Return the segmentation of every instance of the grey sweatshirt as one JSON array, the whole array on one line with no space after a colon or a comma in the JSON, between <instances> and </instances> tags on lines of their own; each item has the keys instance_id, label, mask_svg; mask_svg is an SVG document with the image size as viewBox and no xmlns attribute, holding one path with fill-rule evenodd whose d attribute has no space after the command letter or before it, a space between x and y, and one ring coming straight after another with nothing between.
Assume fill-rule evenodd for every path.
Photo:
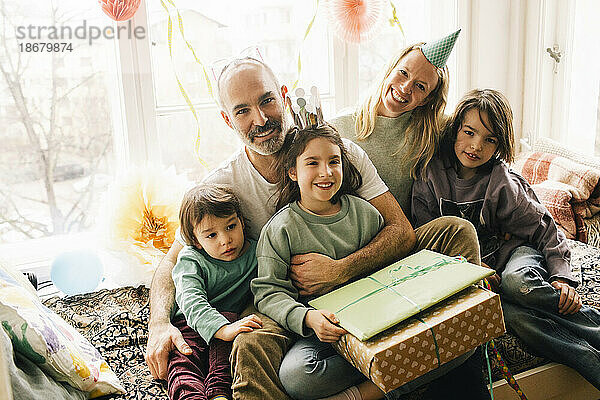
<instances>
[{"instance_id":1,"label":"grey sweatshirt","mask_svg":"<svg viewBox=\"0 0 600 400\"><path fill-rule=\"evenodd\" d=\"M303 325L306 312L310 309L306 304L309 299L300 297L289 276L291 256L315 252L337 260L345 257L368 244L384 225L383 219L375 207L363 199L353 196L346 195L341 197L341 210L333 216L321 216L310 214L300 208L296 202L284 207L273 216L262 230L256 252L258 260L258 277L252 280L251 287L254 297L255 304L260 312L266 314L285 328L300 335L307 336L313 333Z\"/></svg>"}]
</instances>

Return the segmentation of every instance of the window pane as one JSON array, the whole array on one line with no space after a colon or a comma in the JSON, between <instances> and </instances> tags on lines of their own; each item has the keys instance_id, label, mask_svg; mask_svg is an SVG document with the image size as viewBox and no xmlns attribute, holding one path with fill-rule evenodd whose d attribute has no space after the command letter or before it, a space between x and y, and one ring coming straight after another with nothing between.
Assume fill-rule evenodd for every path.
<instances>
[{"instance_id":1,"label":"window pane","mask_svg":"<svg viewBox=\"0 0 600 400\"><path fill-rule=\"evenodd\" d=\"M179 112L158 116L158 132L168 133L159 136L163 164L168 166L175 165L177 173L185 173L190 180L195 181L201 180L209 169L214 168L240 148L241 143L235 134L225 123L216 107L212 107L196 111L202 122L198 153L195 150L197 134L197 124L190 112ZM208 166L207 170L204 165Z\"/></svg>"},{"instance_id":2,"label":"window pane","mask_svg":"<svg viewBox=\"0 0 600 400\"><path fill-rule=\"evenodd\" d=\"M4 40L0 45L0 122L3 128L3 146L0 159L0 242L12 242L64 233L88 230L94 222L93 211L98 204L99 193L108 183L113 172L114 159L110 100L115 79L113 59L114 49L113 41L101 36L90 43L90 27L113 27L110 21L95 3L91 10L88 4L77 1L42 2L30 0L3 0L0 4L3 8L2 23ZM53 44L49 52L46 44L42 51L42 43Z\"/></svg>"},{"instance_id":3,"label":"window pane","mask_svg":"<svg viewBox=\"0 0 600 400\"><path fill-rule=\"evenodd\" d=\"M600 77L598 73L600 61L600 44L597 39L600 35L600 26L596 19L588 17L592 15L600 15L600 3L594 0L580 0L572 4L575 8L575 20L573 26L573 40L571 52L566 52L565 56L570 58L570 76L567 83L570 87L570 99L568 119L566 126L560 133L561 140L569 146L584 153L591 155L595 148L600 150L599 136L600 126L597 122L598 117ZM600 151L595 149L595 156L600 155ZM573 140L574 136L578 140Z\"/></svg>"},{"instance_id":4,"label":"window pane","mask_svg":"<svg viewBox=\"0 0 600 400\"><path fill-rule=\"evenodd\" d=\"M331 42L327 27L325 8L323 3L306 40L301 42L315 10L315 2L301 2L290 0L272 1L266 0L247 2L227 0L216 2L181 1L177 2L183 22L185 37L192 45L199 59L204 63L213 85L215 78L210 67L216 61L233 57L250 46L257 45L264 61L273 69L281 84L286 84L290 89L297 78L298 50L302 49L302 73L298 85L306 87L316 85L320 91L325 114L333 109L333 85L331 59ZM165 165L175 165L178 173L186 173L190 179L198 181L211 169L217 166L235 152L241 145L235 134L223 121L218 108L210 96L202 69L182 39L179 31L176 12L172 12L173 22L173 63L170 57L167 37L168 15L159 2L148 2L149 28L152 44L153 78L157 105L158 129L162 160ZM199 155L194 151L198 130L196 122L180 92L174 72L178 75L191 101L195 104L200 124L200 142Z\"/></svg>"}]
</instances>

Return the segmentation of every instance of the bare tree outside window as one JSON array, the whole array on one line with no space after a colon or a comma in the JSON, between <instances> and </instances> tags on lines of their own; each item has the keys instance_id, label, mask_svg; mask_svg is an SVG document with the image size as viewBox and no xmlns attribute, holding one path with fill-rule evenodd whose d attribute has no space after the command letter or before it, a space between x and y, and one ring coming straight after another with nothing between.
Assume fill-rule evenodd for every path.
<instances>
[{"instance_id":1,"label":"bare tree outside window","mask_svg":"<svg viewBox=\"0 0 600 400\"><path fill-rule=\"evenodd\" d=\"M84 231L90 228L94 219L93 212L101 190L107 185L114 165L111 112L107 81L110 77L105 66L107 57L103 57L113 45L111 41L104 38L91 44L85 39L70 38L48 39L49 29L38 32L37 26L54 27L81 25L85 17L91 25L89 7L73 1L51 2L0 0L0 121L2 125L2 149L0 156L0 242L12 242L64 233ZM69 43L73 50L57 50L33 51L32 43ZM102 25L110 25L110 20L104 19ZM27 30L27 26L33 26L31 35ZM23 32L27 33L26 37L18 38Z\"/></svg>"}]
</instances>

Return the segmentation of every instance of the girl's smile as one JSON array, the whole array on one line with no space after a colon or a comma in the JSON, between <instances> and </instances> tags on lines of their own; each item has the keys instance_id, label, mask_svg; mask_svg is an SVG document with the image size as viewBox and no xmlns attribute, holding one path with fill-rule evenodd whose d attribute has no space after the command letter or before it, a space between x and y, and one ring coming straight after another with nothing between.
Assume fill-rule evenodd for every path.
<instances>
[{"instance_id":1,"label":"girl's smile","mask_svg":"<svg viewBox=\"0 0 600 400\"><path fill-rule=\"evenodd\" d=\"M300 205L307 210L318 215L331 215L340 210L340 203L333 204L329 201L338 191L342 185L343 177L340 147L325 138L315 138L308 142L304 151L296 160L296 167L289 170L289 178L297 182L300 190Z\"/></svg>"}]
</instances>

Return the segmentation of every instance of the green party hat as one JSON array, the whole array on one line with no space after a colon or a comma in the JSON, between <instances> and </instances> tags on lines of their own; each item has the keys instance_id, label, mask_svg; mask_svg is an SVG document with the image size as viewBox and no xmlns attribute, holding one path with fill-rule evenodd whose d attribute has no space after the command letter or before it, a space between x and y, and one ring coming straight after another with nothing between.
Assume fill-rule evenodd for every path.
<instances>
[{"instance_id":1,"label":"green party hat","mask_svg":"<svg viewBox=\"0 0 600 400\"><path fill-rule=\"evenodd\" d=\"M427 43L422 46L421 49L424 55L430 63L439 68L443 68L445 66L447 61L461 30L461 28L455 32L443 38L436 41Z\"/></svg>"}]
</instances>

